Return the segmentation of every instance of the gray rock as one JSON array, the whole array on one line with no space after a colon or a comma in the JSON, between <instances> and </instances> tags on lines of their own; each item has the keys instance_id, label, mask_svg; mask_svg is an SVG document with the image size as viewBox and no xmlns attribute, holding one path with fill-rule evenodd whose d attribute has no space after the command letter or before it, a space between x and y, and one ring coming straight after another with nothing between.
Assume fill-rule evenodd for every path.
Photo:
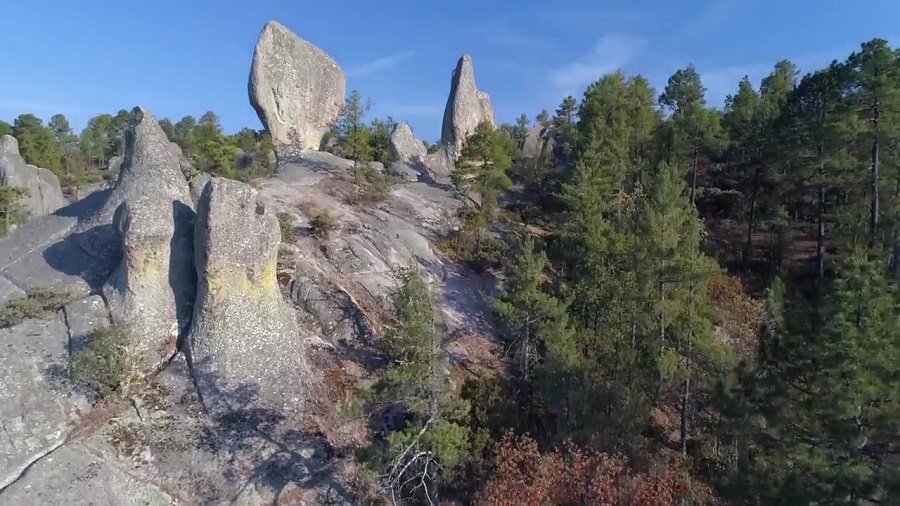
<instances>
[{"instance_id":1,"label":"gray rock","mask_svg":"<svg viewBox=\"0 0 900 506\"><path fill-rule=\"evenodd\" d=\"M198 203L203 190L212 178L211 174L204 172L199 172L192 177L189 181L190 193L195 206Z\"/></svg>"},{"instance_id":2,"label":"gray rock","mask_svg":"<svg viewBox=\"0 0 900 506\"><path fill-rule=\"evenodd\" d=\"M115 185L102 207L90 216L81 220L76 229L77 236L76 240L81 248L92 256L103 259L122 255L122 233L114 227L114 218L121 205L127 201L142 207L145 201L169 198L170 207L174 201L191 202L189 190L184 174L189 165L179 154L180 150L175 143L171 143L150 113L142 107L137 107L132 112L133 117L126 133L126 148L125 157ZM167 215L172 215L171 209Z\"/></svg>"},{"instance_id":3,"label":"gray rock","mask_svg":"<svg viewBox=\"0 0 900 506\"><path fill-rule=\"evenodd\" d=\"M70 425L87 406L86 399L69 393L65 385L68 373L68 335L66 326L56 314L45 320L28 320L12 328L0 330L0 430L4 434L0 439L0 492L0 500L6 501L8 496L5 487L16 480L28 466L59 446L66 440ZM35 504L24 500L7 504Z\"/></svg>"},{"instance_id":4,"label":"gray rock","mask_svg":"<svg viewBox=\"0 0 900 506\"><path fill-rule=\"evenodd\" d=\"M20 200L31 217L38 217L52 213L68 204L67 200L63 197L58 178L49 170L26 164L24 159L20 156L17 139L9 135L0 136L0 185L24 188L29 194Z\"/></svg>"},{"instance_id":5,"label":"gray rock","mask_svg":"<svg viewBox=\"0 0 900 506\"><path fill-rule=\"evenodd\" d=\"M454 160L451 147L445 146L441 146L436 152L427 154L423 161L423 167L431 179L438 184L446 185L450 184L450 176L454 168Z\"/></svg>"},{"instance_id":6,"label":"gray rock","mask_svg":"<svg viewBox=\"0 0 900 506\"><path fill-rule=\"evenodd\" d=\"M83 250L78 241L82 234L69 235L80 219L92 215L106 200L109 192L97 192L80 201L60 210L55 214L38 218L30 221L0 240L0 271L3 277L21 290L28 291L40 287L86 296L93 290L98 290L118 261L118 251L107 257L91 257Z\"/></svg>"},{"instance_id":7,"label":"gray rock","mask_svg":"<svg viewBox=\"0 0 900 506\"><path fill-rule=\"evenodd\" d=\"M257 191L244 183L214 177L204 190L198 208L195 249L198 278L198 291L190 339L194 374L210 408L227 410L258 398L277 409L289 411L298 408L303 398L307 368L295 316L283 299L276 280L277 254L281 238L275 211L257 200Z\"/></svg>"},{"instance_id":8,"label":"gray rock","mask_svg":"<svg viewBox=\"0 0 900 506\"><path fill-rule=\"evenodd\" d=\"M122 261L102 288L114 321L125 326L135 351L141 358L142 370L149 372L174 351L176 339L189 323L195 288L193 260L193 227L194 211L188 185L180 169L179 160L171 151L165 134L153 117L145 110L137 109L128 132L125 157L119 182L106 205L105 213L112 206L116 206L114 226L122 238Z\"/></svg>"},{"instance_id":9,"label":"gray rock","mask_svg":"<svg viewBox=\"0 0 900 506\"><path fill-rule=\"evenodd\" d=\"M428 153L422 142L415 137L409 125L401 123L395 126L391 134L389 145L393 161L388 168L390 173L411 182L417 181L420 173L423 169L424 160Z\"/></svg>"},{"instance_id":10,"label":"gray rock","mask_svg":"<svg viewBox=\"0 0 900 506\"><path fill-rule=\"evenodd\" d=\"M34 464L22 478L0 493L0 505L16 506L29 504L58 505L96 505L103 504L129 506L166 506L177 504L174 499L152 484L133 478L124 462L118 461L114 456L101 452L85 443L79 442L67 444Z\"/></svg>"},{"instance_id":11,"label":"gray rock","mask_svg":"<svg viewBox=\"0 0 900 506\"><path fill-rule=\"evenodd\" d=\"M467 138L480 123L487 122L494 125L493 112L488 94L477 90L471 56L466 54L460 58L452 75L451 88L444 114L443 120L441 142L453 149L454 157L459 154Z\"/></svg>"},{"instance_id":12,"label":"gray rock","mask_svg":"<svg viewBox=\"0 0 900 506\"><path fill-rule=\"evenodd\" d=\"M5 278L0 276L0 307L5 306L8 301L15 298L25 297L26 293L18 287Z\"/></svg>"},{"instance_id":13,"label":"gray rock","mask_svg":"<svg viewBox=\"0 0 900 506\"><path fill-rule=\"evenodd\" d=\"M522 148L522 155L526 158L533 159L539 157L542 152L545 141L543 136L545 129L540 124L536 124L529 129Z\"/></svg>"},{"instance_id":14,"label":"gray rock","mask_svg":"<svg viewBox=\"0 0 900 506\"><path fill-rule=\"evenodd\" d=\"M122 156L113 156L108 160L107 169L110 173L114 174L118 174L120 172L122 164L124 160Z\"/></svg>"},{"instance_id":15,"label":"gray rock","mask_svg":"<svg viewBox=\"0 0 900 506\"><path fill-rule=\"evenodd\" d=\"M251 104L265 127L270 134L280 156L293 155L302 150L318 150L324 133L337 118L343 105L346 85L343 71L333 59L319 48L299 38L284 26L271 20L264 27L259 37L255 50L249 80L249 92Z\"/></svg>"},{"instance_id":16,"label":"gray rock","mask_svg":"<svg viewBox=\"0 0 900 506\"><path fill-rule=\"evenodd\" d=\"M69 350L70 354L77 352L85 345L88 336L96 329L110 326L109 313L103 299L97 294L65 305L63 313L68 330L69 338Z\"/></svg>"},{"instance_id":17,"label":"gray rock","mask_svg":"<svg viewBox=\"0 0 900 506\"><path fill-rule=\"evenodd\" d=\"M427 154L427 150L422 142L416 138L408 124L404 123L399 123L394 128L390 137L390 149L393 159L404 162L415 161L424 158Z\"/></svg>"}]
</instances>

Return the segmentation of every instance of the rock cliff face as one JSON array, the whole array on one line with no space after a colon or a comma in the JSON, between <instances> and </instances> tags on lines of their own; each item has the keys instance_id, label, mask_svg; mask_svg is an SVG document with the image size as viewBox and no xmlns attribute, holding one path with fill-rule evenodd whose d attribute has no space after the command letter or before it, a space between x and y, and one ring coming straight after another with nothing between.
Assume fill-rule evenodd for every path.
<instances>
[{"instance_id":1,"label":"rock cliff face","mask_svg":"<svg viewBox=\"0 0 900 506\"><path fill-rule=\"evenodd\" d=\"M472 60L469 55L462 55L452 75L451 87L443 118L441 142L453 149L453 153L458 156L466 139L482 121L494 124L493 111L489 97L486 93L478 90L476 85Z\"/></svg>"},{"instance_id":2,"label":"rock cliff face","mask_svg":"<svg viewBox=\"0 0 900 506\"><path fill-rule=\"evenodd\" d=\"M259 37L254 53L249 81L250 101L266 129L270 134L280 156L292 156L302 150L318 150L323 134L338 116L343 105L346 85L343 72L336 62L322 50L298 37L281 24L270 20L264 27Z\"/></svg>"},{"instance_id":3,"label":"rock cliff face","mask_svg":"<svg viewBox=\"0 0 900 506\"><path fill-rule=\"evenodd\" d=\"M26 164L25 160L20 156L17 139L9 135L5 135L0 138L0 185L24 188L28 194L20 201L30 217L38 217L52 213L68 204L62 194L58 178L49 170Z\"/></svg>"}]
</instances>

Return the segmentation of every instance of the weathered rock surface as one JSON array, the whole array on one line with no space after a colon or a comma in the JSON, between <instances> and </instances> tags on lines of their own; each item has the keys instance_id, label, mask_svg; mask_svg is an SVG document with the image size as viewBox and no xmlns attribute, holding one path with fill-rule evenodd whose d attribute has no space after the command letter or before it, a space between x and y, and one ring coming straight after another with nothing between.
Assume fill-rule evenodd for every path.
<instances>
[{"instance_id":1,"label":"weathered rock surface","mask_svg":"<svg viewBox=\"0 0 900 506\"><path fill-rule=\"evenodd\" d=\"M114 226L122 239L122 261L103 287L113 320L125 326L145 371L151 371L164 359L174 353L176 338L188 327L195 290L193 259L193 204L187 183L181 171L178 157L171 151L165 134L153 117L145 110L137 109L128 133L125 158L120 178L103 211L108 213L114 205Z\"/></svg>"},{"instance_id":2,"label":"weathered rock surface","mask_svg":"<svg viewBox=\"0 0 900 506\"><path fill-rule=\"evenodd\" d=\"M346 84L343 72L336 62L322 50L298 37L285 27L274 21L269 21L264 27L259 37L254 53L249 82L249 92L251 104L271 136L280 156L294 155L301 150L318 150L323 135L339 114L344 102Z\"/></svg>"},{"instance_id":3,"label":"weathered rock surface","mask_svg":"<svg viewBox=\"0 0 900 506\"><path fill-rule=\"evenodd\" d=\"M423 143L416 138L408 124L399 123L394 128L391 134L389 147L393 161L389 167L389 172L408 181L417 181L420 171L424 169L424 160L428 153Z\"/></svg>"},{"instance_id":4,"label":"weathered rock surface","mask_svg":"<svg viewBox=\"0 0 900 506\"><path fill-rule=\"evenodd\" d=\"M32 220L0 239L0 275L21 291L29 291L35 288L45 288L85 296L99 288L116 265L119 257L92 257L83 250L78 241L82 234L73 233L80 219L94 214L103 204L110 192L102 191L90 195L84 199L58 211L57 213Z\"/></svg>"},{"instance_id":5,"label":"weathered rock surface","mask_svg":"<svg viewBox=\"0 0 900 506\"><path fill-rule=\"evenodd\" d=\"M57 315L52 315L47 321L28 320L12 328L0 330L0 427L4 435L0 439L0 491L16 480L29 465L61 445L66 440L71 424L87 406L86 399L68 391L64 384L68 373L68 332L64 321ZM0 496L5 501L5 490Z\"/></svg>"},{"instance_id":6,"label":"weathered rock surface","mask_svg":"<svg viewBox=\"0 0 900 506\"><path fill-rule=\"evenodd\" d=\"M0 505L16 506L29 504L58 505L96 505L103 504L129 506L168 506L177 504L170 496L154 485L134 478L127 471L126 463L117 461L114 457L100 453L97 449L81 442L63 446L32 466L22 478L0 494Z\"/></svg>"},{"instance_id":7,"label":"weathered rock surface","mask_svg":"<svg viewBox=\"0 0 900 506\"><path fill-rule=\"evenodd\" d=\"M408 124L404 123L399 123L394 128L390 137L390 148L393 159L406 162L412 160L417 160L423 158L427 155L427 151L424 145L413 133Z\"/></svg>"},{"instance_id":8,"label":"weathered rock surface","mask_svg":"<svg viewBox=\"0 0 900 506\"><path fill-rule=\"evenodd\" d=\"M118 174L120 172L124 159L123 157L119 156L112 156L108 161L107 165L107 169L110 173L114 174Z\"/></svg>"},{"instance_id":9,"label":"weathered rock surface","mask_svg":"<svg viewBox=\"0 0 900 506\"><path fill-rule=\"evenodd\" d=\"M444 114L442 128L441 143L453 148L454 156L458 156L466 139L475 129L478 125L484 122L494 125L494 118L489 96L477 89L471 57L466 54L461 57L452 75L451 88Z\"/></svg>"},{"instance_id":10,"label":"weathered rock surface","mask_svg":"<svg viewBox=\"0 0 900 506\"><path fill-rule=\"evenodd\" d=\"M68 201L63 197L58 178L49 170L26 164L25 160L20 156L17 139L9 135L0 136L0 185L24 188L29 194L20 200L30 217L37 217L50 214L67 205Z\"/></svg>"},{"instance_id":11,"label":"weathered rock surface","mask_svg":"<svg viewBox=\"0 0 900 506\"><path fill-rule=\"evenodd\" d=\"M306 364L295 316L283 299L276 280L277 256L281 235L275 212L258 200L256 190L240 182L214 177L204 190L198 208L196 232L196 262L199 284L190 341L194 372L201 389L213 408L225 408L246 403L258 395L263 401L289 411L300 407L303 398Z\"/></svg>"}]
</instances>

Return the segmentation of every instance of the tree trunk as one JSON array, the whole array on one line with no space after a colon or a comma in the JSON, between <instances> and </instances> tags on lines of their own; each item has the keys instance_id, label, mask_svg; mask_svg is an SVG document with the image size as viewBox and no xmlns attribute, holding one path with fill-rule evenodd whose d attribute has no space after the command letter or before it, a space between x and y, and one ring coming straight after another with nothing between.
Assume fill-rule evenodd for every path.
<instances>
[{"instance_id":1,"label":"tree trunk","mask_svg":"<svg viewBox=\"0 0 900 506\"><path fill-rule=\"evenodd\" d=\"M695 147L693 152L692 173L690 193L690 202L693 206L695 202L695 196L697 180L698 165L699 149Z\"/></svg>"},{"instance_id":2,"label":"tree trunk","mask_svg":"<svg viewBox=\"0 0 900 506\"><path fill-rule=\"evenodd\" d=\"M817 236L816 259L816 277L817 285L821 286L824 280L825 268L824 269L825 259L825 192L823 184L819 182L817 193L818 193L817 214Z\"/></svg>"},{"instance_id":3,"label":"tree trunk","mask_svg":"<svg viewBox=\"0 0 900 506\"><path fill-rule=\"evenodd\" d=\"M690 387L690 375L684 382L682 394L680 416L680 448L683 455L687 456L688 426L687 416L688 414L688 407Z\"/></svg>"},{"instance_id":4,"label":"tree trunk","mask_svg":"<svg viewBox=\"0 0 900 506\"><path fill-rule=\"evenodd\" d=\"M752 237L754 229L757 197L760 172L760 167L757 163L754 173L751 195L747 236L743 256L743 266L745 270L749 268L752 255Z\"/></svg>"},{"instance_id":5,"label":"tree trunk","mask_svg":"<svg viewBox=\"0 0 900 506\"><path fill-rule=\"evenodd\" d=\"M872 169L871 180L871 196L869 226L870 232L870 241L874 245L877 239L876 237L879 220L879 188L880 166L880 111L877 99L874 106L873 123L873 135L871 155L871 165Z\"/></svg>"}]
</instances>

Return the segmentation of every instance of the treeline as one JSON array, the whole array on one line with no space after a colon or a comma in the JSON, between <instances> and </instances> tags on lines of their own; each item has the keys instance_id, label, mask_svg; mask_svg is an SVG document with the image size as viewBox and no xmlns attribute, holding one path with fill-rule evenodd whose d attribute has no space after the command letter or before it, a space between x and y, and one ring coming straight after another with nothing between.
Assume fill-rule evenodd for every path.
<instances>
[{"instance_id":1,"label":"treeline","mask_svg":"<svg viewBox=\"0 0 900 506\"><path fill-rule=\"evenodd\" d=\"M129 121L129 111L121 110L114 115L102 114L91 118L79 135L74 132L67 118L61 114L53 115L46 124L42 119L32 114L22 114L15 118L12 124L0 121L0 135L10 134L18 140L20 153L28 163L51 170L59 177L63 186L71 188L100 181L105 177L113 180L118 175L107 173L111 158L124 156L125 136ZM171 141L179 144L185 157L199 170L226 177L245 180L270 175L274 170L274 147L266 132L245 128L234 134L224 134L219 117L209 110L198 119L188 115L173 124L167 117L158 122Z\"/></svg>"},{"instance_id":2,"label":"treeline","mask_svg":"<svg viewBox=\"0 0 900 506\"><path fill-rule=\"evenodd\" d=\"M460 212L461 228L448 230L440 245L450 254L481 269L502 269L502 292L493 306L508 370L497 376L470 380L457 392L431 359L435 340L429 310L419 307L410 327L399 312L408 347L388 351L397 364L407 364L413 350L428 349L427 373L399 372L392 391L419 392L413 398L393 397L410 410L405 422L380 445L376 463L394 497L413 497L429 504L453 496L487 504L894 504L900 496L900 302L897 262L900 214L900 53L876 38L843 60L801 77L792 62L780 61L758 85L743 78L722 111L707 106L702 80L693 65L675 72L658 95L642 76L606 75L588 87L580 101L568 96L553 116L542 112L536 120L544 149L522 155L532 129L527 117L496 129L483 124L467 142L452 180L467 202ZM759 298L748 298L740 282Z\"/></svg>"}]
</instances>

